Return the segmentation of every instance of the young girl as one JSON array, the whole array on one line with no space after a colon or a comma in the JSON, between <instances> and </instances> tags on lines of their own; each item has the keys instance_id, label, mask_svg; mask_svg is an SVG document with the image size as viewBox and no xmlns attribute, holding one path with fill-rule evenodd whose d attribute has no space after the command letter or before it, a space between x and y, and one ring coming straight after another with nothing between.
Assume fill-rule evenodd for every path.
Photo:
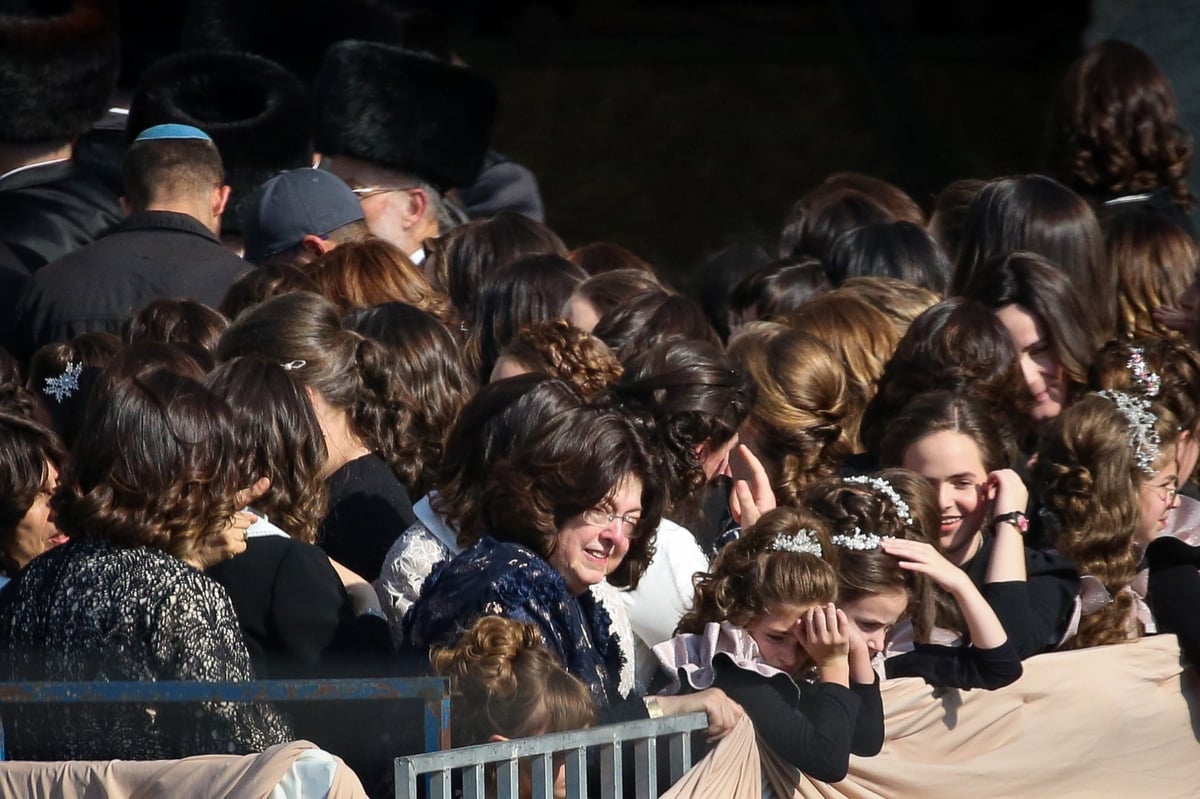
<instances>
[{"instance_id":1,"label":"young girl","mask_svg":"<svg viewBox=\"0 0 1200 799\"><path fill-rule=\"evenodd\" d=\"M1148 544L1163 533L1176 497L1178 475L1174 450L1179 427L1173 413L1164 405L1137 394L1104 389L1077 400L1046 432L1032 476L1041 494L1044 515L1059 551L1072 560L1084 576L1079 603L1064 645L1071 649L1126 642L1156 629L1147 606L1131 585Z\"/></svg>"},{"instance_id":2,"label":"young girl","mask_svg":"<svg viewBox=\"0 0 1200 799\"><path fill-rule=\"evenodd\" d=\"M837 595L836 573L826 556L833 552L825 523L810 514L788 507L771 511L720 552L710 571L698 577L693 609L681 619L676 637L653 648L672 684L664 693L688 693L716 686L741 705L754 723L761 740L784 759L816 780L835 782L846 777L850 754L875 755L883 745L883 716L878 684L865 645L834 602Z\"/></svg>"},{"instance_id":3,"label":"young girl","mask_svg":"<svg viewBox=\"0 0 1200 799\"><path fill-rule=\"evenodd\" d=\"M997 616L966 573L945 558L929 540L939 514L930 485L918 475L894 468L873 476L826 480L814 485L805 499L810 509L827 520L838 552L840 590L845 587L844 609L853 626L865 640L872 656L891 650L912 649L888 658L884 663L887 677L919 676L935 686L996 689L1015 681L1022 672L1021 664ZM912 642L902 643L892 629L906 614L912 618ZM947 645L957 638L963 645Z\"/></svg>"},{"instance_id":4,"label":"young girl","mask_svg":"<svg viewBox=\"0 0 1200 799\"><path fill-rule=\"evenodd\" d=\"M937 544L948 560L967 574L992 606L1022 659L1056 645L1065 631L1079 586L1078 575L1066 560L1025 547L1027 488L1019 475L1007 467L1009 450L986 406L964 394L933 392L916 397L888 426L880 452L883 464L906 468L924 477L934 489L940 511Z\"/></svg>"}]
</instances>

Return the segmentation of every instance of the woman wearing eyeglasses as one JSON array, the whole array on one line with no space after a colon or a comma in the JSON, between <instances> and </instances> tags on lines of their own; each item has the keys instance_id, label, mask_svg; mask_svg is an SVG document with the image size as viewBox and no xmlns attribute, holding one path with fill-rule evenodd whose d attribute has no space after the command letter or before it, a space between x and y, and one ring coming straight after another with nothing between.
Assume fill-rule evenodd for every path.
<instances>
[{"instance_id":1,"label":"woman wearing eyeglasses","mask_svg":"<svg viewBox=\"0 0 1200 799\"><path fill-rule=\"evenodd\" d=\"M453 645L458 635L482 615L501 615L536 625L548 649L589 689L602 721L646 717L651 709L664 715L702 710L709 712L709 736L718 737L731 730L741 711L720 690L645 704L635 695L622 695L617 686L622 656L607 613L588 589L606 578L618 587L636 587L654 551L654 532L661 518L662 494L657 471L633 423L619 411L582 407L565 411L494 462L479 491L480 514L489 533L468 550L435 569L403 621L406 644L417 649Z\"/></svg>"}]
</instances>

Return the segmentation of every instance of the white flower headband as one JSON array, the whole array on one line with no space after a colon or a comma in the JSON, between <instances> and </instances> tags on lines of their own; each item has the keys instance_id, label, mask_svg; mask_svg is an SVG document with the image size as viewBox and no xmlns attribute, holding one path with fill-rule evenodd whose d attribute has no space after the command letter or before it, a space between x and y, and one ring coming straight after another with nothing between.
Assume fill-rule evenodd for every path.
<instances>
[{"instance_id":1,"label":"white flower headband","mask_svg":"<svg viewBox=\"0 0 1200 799\"><path fill-rule=\"evenodd\" d=\"M844 478L844 482L862 485L866 485L885 497L893 504L897 517L905 524L912 526L913 522L909 505L905 502L897 491L889 482L882 478L863 475Z\"/></svg>"},{"instance_id":2,"label":"white flower headband","mask_svg":"<svg viewBox=\"0 0 1200 799\"><path fill-rule=\"evenodd\" d=\"M835 545L847 549L861 551L873 550L879 548L883 539L877 534L864 532L859 527L854 527L849 534L840 534L832 536L832 541Z\"/></svg>"},{"instance_id":3,"label":"white flower headband","mask_svg":"<svg viewBox=\"0 0 1200 799\"><path fill-rule=\"evenodd\" d=\"M1159 459L1161 440L1155 428L1156 419L1148 399L1120 391L1106 389L1097 392L1098 395L1114 403L1120 412L1127 420L1129 431L1129 443L1139 469L1147 475L1155 475L1154 463Z\"/></svg>"},{"instance_id":4,"label":"white flower headband","mask_svg":"<svg viewBox=\"0 0 1200 799\"><path fill-rule=\"evenodd\" d=\"M45 393L54 398L56 402L61 404L64 400L72 396L79 388L79 380L82 370L82 363L68 362L63 372L60 376L45 378Z\"/></svg>"},{"instance_id":5,"label":"white flower headband","mask_svg":"<svg viewBox=\"0 0 1200 799\"><path fill-rule=\"evenodd\" d=\"M772 551L786 551L801 554L810 554L819 558L823 557L823 551L815 533L807 528L801 528L793 535L782 533L777 534L768 548Z\"/></svg>"},{"instance_id":6,"label":"white flower headband","mask_svg":"<svg viewBox=\"0 0 1200 799\"><path fill-rule=\"evenodd\" d=\"M1150 369L1144 358L1144 348L1138 346L1130 347L1130 356L1126 364L1135 382L1141 389L1142 393L1151 398L1156 397L1161 392L1162 382L1160 375Z\"/></svg>"}]
</instances>

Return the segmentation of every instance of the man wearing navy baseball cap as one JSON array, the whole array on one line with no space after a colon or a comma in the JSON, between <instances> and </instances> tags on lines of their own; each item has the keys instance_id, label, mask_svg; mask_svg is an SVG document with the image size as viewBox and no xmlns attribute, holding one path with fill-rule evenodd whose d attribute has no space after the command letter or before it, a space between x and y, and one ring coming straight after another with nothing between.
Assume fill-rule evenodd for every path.
<instances>
[{"instance_id":1,"label":"man wearing navy baseball cap","mask_svg":"<svg viewBox=\"0 0 1200 799\"><path fill-rule=\"evenodd\" d=\"M221 158L208 134L190 125L168 124L149 127L136 138L125 155L123 167L125 221L98 240L43 267L30 278L17 306L19 345L26 355L41 345L94 330L120 333L127 320L147 303L160 298L189 298L216 307L230 285L250 268L245 261L222 246L219 239L220 221L231 190L225 183Z\"/></svg>"},{"instance_id":2,"label":"man wearing navy baseball cap","mask_svg":"<svg viewBox=\"0 0 1200 799\"><path fill-rule=\"evenodd\" d=\"M246 259L259 266L269 263L286 263L298 266L315 259L343 243L364 240L370 235L359 200L347 184L329 172L310 168L300 168L282 172L263 183L255 192L248 205L243 223Z\"/></svg>"}]
</instances>

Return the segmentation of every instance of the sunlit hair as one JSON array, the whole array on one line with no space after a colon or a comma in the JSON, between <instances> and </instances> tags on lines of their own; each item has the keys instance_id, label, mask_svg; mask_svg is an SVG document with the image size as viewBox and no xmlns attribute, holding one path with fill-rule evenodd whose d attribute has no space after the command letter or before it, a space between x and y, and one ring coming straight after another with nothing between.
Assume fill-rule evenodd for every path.
<instances>
[{"instance_id":1,"label":"sunlit hair","mask_svg":"<svg viewBox=\"0 0 1200 799\"><path fill-rule=\"evenodd\" d=\"M475 383L466 373L458 345L450 331L435 317L417 308L401 303L389 303L351 312L344 320L345 326L378 343L386 350L384 373L388 382L396 385L395 396L405 401L393 412L386 406L374 413L360 417L360 423L374 430L372 437L390 442L385 456L394 473L413 498L426 494L432 486L443 455L443 446L446 433L475 389Z\"/></svg>"},{"instance_id":2,"label":"sunlit hair","mask_svg":"<svg viewBox=\"0 0 1200 799\"><path fill-rule=\"evenodd\" d=\"M1182 334L1156 321L1152 312L1161 307L1176 306L1200 265L1200 248L1186 230L1158 211L1143 206L1119 207L1102 217L1109 262L1117 272L1119 281L1117 332L1119 337L1152 336L1183 338Z\"/></svg>"},{"instance_id":3,"label":"sunlit hair","mask_svg":"<svg viewBox=\"0 0 1200 799\"><path fill-rule=\"evenodd\" d=\"M1117 196L1167 189L1173 202L1186 211L1196 203L1186 184L1194 141L1180 123L1176 100L1169 82L1146 53L1128 42L1105 40L1090 47L1070 67L1059 88L1051 115L1051 157L1061 178L1074 189L1102 201Z\"/></svg>"},{"instance_id":4,"label":"sunlit hair","mask_svg":"<svg viewBox=\"0 0 1200 799\"><path fill-rule=\"evenodd\" d=\"M1136 463L1128 420L1112 400L1088 393L1063 411L1045 430L1032 474L1056 549L1072 561L1081 574L1099 579L1114 601L1081 619L1077 635L1064 645L1068 648L1080 648L1124 642L1130 638L1134 601L1127 588L1137 572L1140 556L1135 540L1140 515L1139 490L1146 476ZM1173 446L1176 438L1176 419L1162 404L1152 404L1163 453ZM1141 635L1140 624L1134 636Z\"/></svg>"},{"instance_id":5,"label":"sunlit hair","mask_svg":"<svg viewBox=\"0 0 1200 799\"><path fill-rule=\"evenodd\" d=\"M373 237L359 242L349 242L338 246L301 268L315 281L319 292L332 301L344 312L391 302L403 302L429 313L444 323L449 323L452 315L447 298L431 286L426 276L399 247L383 239Z\"/></svg>"},{"instance_id":6,"label":"sunlit hair","mask_svg":"<svg viewBox=\"0 0 1200 799\"><path fill-rule=\"evenodd\" d=\"M941 246L923 226L910 222L872 223L846 232L835 241L830 251L826 265L830 280L836 287L849 278L860 277L891 277L940 294L946 291L950 280L951 264Z\"/></svg>"},{"instance_id":7,"label":"sunlit hair","mask_svg":"<svg viewBox=\"0 0 1200 799\"><path fill-rule=\"evenodd\" d=\"M641 513L626 555L608 576L608 582L619 587L636 587L654 553L654 535L662 516L664 492L656 463L642 435L629 416L617 410L584 406L549 418L537 435L528 437L495 461L479 493L479 511L484 529L498 540L521 544L547 559L556 550L558 533L569 519L608 502L624 481L632 477L641 482Z\"/></svg>"},{"instance_id":8,"label":"sunlit hair","mask_svg":"<svg viewBox=\"0 0 1200 799\"><path fill-rule=\"evenodd\" d=\"M812 255L826 263L829 250L838 237L848 231L867 224L901 221L922 225L926 222L919 206L902 190L886 181L860 173L843 172L832 174L796 202L784 223L780 239L780 254L785 257L792 255Z\"/></svg>"},{"instance_id":9,"label":"sunlit hair","mask_svg":"<svg viewBox=\"0 0 1200 799\"><path fill-rule=\"evenodd\" d=\"M1075 320L1075 324L1087 328L1096 345L1112 336L1115 324L1117 284L1116 270L1107 263L1102 233L1095 212L1085 200L1053 179L1038 174L992 180L979 191L968 210L950 292L985 300L967 287L985 280L997 261L1018 251L1037 254L1063 272L1071 283L1089 290L1088 313Z\"/></svg>"},{"instance_id":10,"label":"sunlit hair","mask_svg":"<svg viewBox=\"0 0 1200 799\"><path fill-rule=\"evenodd\" d=\"M10 548L15 543L17 527L28 512L40 493L55 490L49 482L49 465L61 472L66 467L66 453L58 436L50 429L23 415L6 410L0 410L0 573L14 577L21 565L14 557Z\"/></svg>"},{"instance_id":11,"label":"sunlit hair","mask_svg":"<svg viewBox=\"0 0 1200 799\"><path fill-rule=\"evenodd\" d=\"M804 487L813 480L833 475L852 449L846 427L860 413L861 399L851 386L845 368L835 352L815 337L776 323L758 322L743 326L730 342L729 355L758 387L748 424L757 443L755 450L762 461L781 504L796 505Z\"/></svg>"},{"instance_id":12,"label":"sunlit hair","mask_svg":"<svg viewBox=\"0 0 1200 799\"><path fill-rule=\"evenodd\" d=\"M778 508L763 515L757 523L743 531L742 536L721 549L708 572L697 575L695 579L695 594L691 609L682 617L676 629L676 634L701 633L707 624L725 622L744 629L782 605L826 604L838 600L835 565L838 556L830 539L829 528L821 518L802 509ZM796 536L804 529L820 544L823 556L780 547L777 540Z\"/></svg>"},{"instance_id":13,"label":"sunlit hair","mask_svg":"<svg viewBox=\"0 0 1200 799\"><path fill-rule=\"evenodd\" d=\"M651 442L651 452L660 458L660 470L665 482L668 513L678 522L696 512L706 480L700 448L720 448L733 438L751 411L755 396L755 385L746 372L741 369L717 346L704 342L682 340L661 344L631 358L622 376L612 391L612 399L638 418Z\"/></svg>"},{"instance_id":14,"label":"sunlit hair","mask_svg":"<svg viewBox=\"0 0 1200 799\"><path fill-rule=\"evenodd\" d=\"M897 278L878 276L874 277L852 277L843 281L834 293L857 298L883 312L894 325L898 337L903 337L914 320L941 299L938 293Z\"/></svg>"},{"instance_id":15,"label":"sunlit hair","mask_svg":"<svg viewBox=\"0 0 1200 799\"><path fill-rule=\"evenodd\" d=\"M807 302L786 320L790 327L814 336L833 348L845 365L852 386L863 404L858 407L859 414L847 421L848 438L855 449L859 449L859 430L862 408L875 394L886 363L892 357L900 338L887 316L864 301L852 296L831 293Z\"/></svg>"},{"instance_id":16,"label":"sunlit hair","mask_svg":"<svg viewBox=\"0 0 1200 799\"><path fill-rule=\"evenodd\" d=\"M480 287L472 322L469 327L468 363L475 369L478 382L486 382L502 349L507 345L521 328L531 324L561 318L564 306L574 290L588 277L580 267L557 255L538 255L525 257L491 271L485 276Z\"/></svg>"},{"instance_id":17,"label":"sunlit hair","mask_svg":"<svg viewBox=\"0 0 1200 799\"><path fill-rule=\"evenodd\" d=\"M430 659L434 673L450 679L453 744L458 747L486 743L495 735L512 739L590 727L595 721L595 710L591 694L584 684L566 671L554 655L546 649L536 626L512 619L485 615L474 622L453 646L432 649Z\"/></svg>"},{"instance_id":18,"label":"sunlit hair","mask_svg":"<svg viewBox=\"0 0 1200 799\"><path fill-rule=\"evenodd\" d=\"M528 325L520 330L500 352L500 357L513 360L526 370L558 377L570 384L586 399L593 398L616 382L622 372L622 366L608 346L594 335L584 332L562 319Z\"/></svg>"},{"instance_id":19,"label":"sunlit hair","mask_svg":"<svg viewBox=\"0 0 1200 799\"><path fill-rule=\"evenodd\" d=\"M488 531L479 495L487 477L493 473L497 462L526 440L543 435L543 429L581 406L581 399L568 384L546 375L525 374L485 385L466 403L447 433L443 455L436 473L437 494L432 499L433 508L444 516L449 526L456 531L459 545L465 550Z\"/></svg>"},{"instance_id":20,"label":"sunlit hair","mask_svg":"<svg viewBox=\"0 0 1200 799\"><path fill-rule=\"evenodd\" d=\"M269 263L249 271L233 283L226 292L218 309L228 320L234 320L244 311L272 297L296 291L319 293L319 289L316 283L308 274L298 267L286 264Z\"/></svg>"},{"instance_id":21,"label":"sunlit hair","mask_svg":"<svg viewBox=\"0 0 1200 799\"><path fill-rule=\"evenodd\" d=\"M102 539L123 547L149 546L183 558L191 554L199 540L220 534L236 510L235 494L245 484L230 410L225 402L194 380L160 369L116 380L92 402L66 471L51 502L58 527L70 536Z\"/></svg>"},{"instance_id":22,"label":"sunlit hair","mask_svg":"<svg viewBox=\"0 0 1200 799\"><path fill-rule=\"evenodd\" d=\"M327 513L328 489L321 475L327 455L319 423L301 385L279 364L251 356L235 358L220 365L206 377L206 385L230 405L238 440L246 451L246 483L250 484L265 476L270 482L267 492L253 502L254 509L266 515L269 520L294 538L308 543L315 541L320 523Z\"/></svg>"},{"instance_id":23,"label":"sunlit hair","mask_svg":"<svg viewBox=\"0 0 1200 799\"><path fill-rule=\"evenodd\" d=\"M738 317L741 322L759 320L778 320L793 312L809 299L826 293L833 288L821 263L813 257L782 259L746 275L733 288L729 302L730 315Z\"/></svg>"},{"instance_id":24,"label":"sunlit hair","mask_svg":"<svg viewBox=\"0 0 1200 799\"><path fill-rule=\"evenodd\" d=\"M1169 409L1183 431L1200 432L1200 353L1189 343L1152 337L1144 337L1109 343L1096 354L1089 372L1088 387L1092 390L1111 389L1148 396L1145 381L1136 378L1130 363L1134 348L1140 351L1146 372L1158 376L1159 388L1154 400ZM1188 476L1180 475L1181 484Z\"/></svg>"},{"instance_id":25,"label":"sunlit hair","mask_svg":"<svg viewBox=\"0 0 1200 799\"><path fill-rule=\"evenodd\" d=\"M986 185L986 181L979 179L960 179L947 184L934 198L933 210L927 225L929 231L940 244L953 265L958 259L962 232L970 204L981 189Z\"/></svg>"},{"instance_id":26,"label":"sunlit hair","mask_svg":"<svg viewBox=\"0 0 1200 799\"><path fill-rule=\"evenodd\" d=\"M886 469L872 475L888 482L908 505L912 524L901 519L893 502L868 484L848 482L840 478L825 479L810 486L803 497L804 506L826 521L831 536L852 536L856 529L865 533L935 544L940 518L940 510L933 489L923 477L905 469ZM907 615L912 621L917 641L928 641L935 625L962 632L966 629L956 604L945 592L937 592L923 575L899 567L899 561L878 548L856 549L839 547L838 552L838 577L841 602L850 602L875 594L903 590L909 598Z\"/></svg>"},{"instance_id":27,"label":"sunlit hair","mask_svg":"<svg viewBox=\"0 0 1200 799\"><path fill-rule=\"evenodd\" d=\"M957 296L933 305L916 319L900 341L880 380L878 392L869 404L864 415L861 434L864 447L870 452L878 453L885 426L914 397L927 391L943 390L967 394L984 402L997 427L1007 439L1020 443L1028 428L1032 399L1020 367L1018 354L1007 331L987 306Z\"/></svg>"},{"instance_id":28,"label":"sunlit hair","mask_svg":"<svg viewBox=\"0 0 1200 799\"><path fill-rule=\"evenodd\" d=\"M1030 252L1017 252L989 264L964 288L963 296L979 301L996 311L1010 305L1018 305L1041 322L1066 379L1068 394L1076 392L1086 381L1086 374L1095 350L1099 347L1094 328L1090 326L1088 310L1093 307L1091 293L1086 304L1081 293L1086 285L1089 293L1092 287L1087 283L1075 283L1051 261Z\"/></svg>"},{"instance_id":29,"label":"sunlit hair","mask_svg":"<svg viewBox=\"0 0 1200 799\"><path fill-rule=\"evenodd\" d=\"M623 363L635 354L667 341L683 339L707 342L719 346L720 339L697 302L686 296L653 292L639 295L603 315L592 332L609 346Z\"/></svg>"},{"instance_id":30,"label":"sunlit hair","mask_svg":"<svg viewBox=\"0 0 1200 799\"><path fill-rule=\"evenodd\" d=\"M129 321L124 333L125 340L130 343L141 340L150 340L199 348L211 354L215 352L220 336L228 325L227 319L217 311L203 304L190 299L173 298L155 300L138 311Z\"/></svg>"},{"instance_id":31,"label":"sunlit hair","mask_svg":"<svg viewBox=\"0 0 1200 799\"><path fill-rule=\"evenodd\" d=\"M1013 442L1004 440L985 404L969 395L943 391L935 391L916 396L896 415L888 423L879 453L881 463L887 466L901 467L907 450L922 439L939 432L951 432L965 435L976 445L985 472L1008 468L1012 462Z\"/></svg>"},{"instance_id":32,"label":"sunlit hair","mask_svg":"<svg viewBox=\"0 0 1200 799\"><path fill-rule=\"evenodd\" d=\"M501 212L490 218L471 221L444 235L429 246L429 256L424 266L434 287L446 293L462 321L469 325L473 319L479 290L486 275L526 256L545 254L565 256L567 251L563 242L550 228L519 213Z\"/></svg>"},{"instance_id":33,"label":"sunlit hair","mask_svg":"<svg viewBox=\"0 0 1200 799\"><path fill-rule=\"evenodd\" d=\"M634 270L654 276L656 271L650 264L628 249L616 243L608 241L598 241L586 244L571 251L566 257L592 276L608 272L622 270Z\"/></svg>"}]
</instances>

